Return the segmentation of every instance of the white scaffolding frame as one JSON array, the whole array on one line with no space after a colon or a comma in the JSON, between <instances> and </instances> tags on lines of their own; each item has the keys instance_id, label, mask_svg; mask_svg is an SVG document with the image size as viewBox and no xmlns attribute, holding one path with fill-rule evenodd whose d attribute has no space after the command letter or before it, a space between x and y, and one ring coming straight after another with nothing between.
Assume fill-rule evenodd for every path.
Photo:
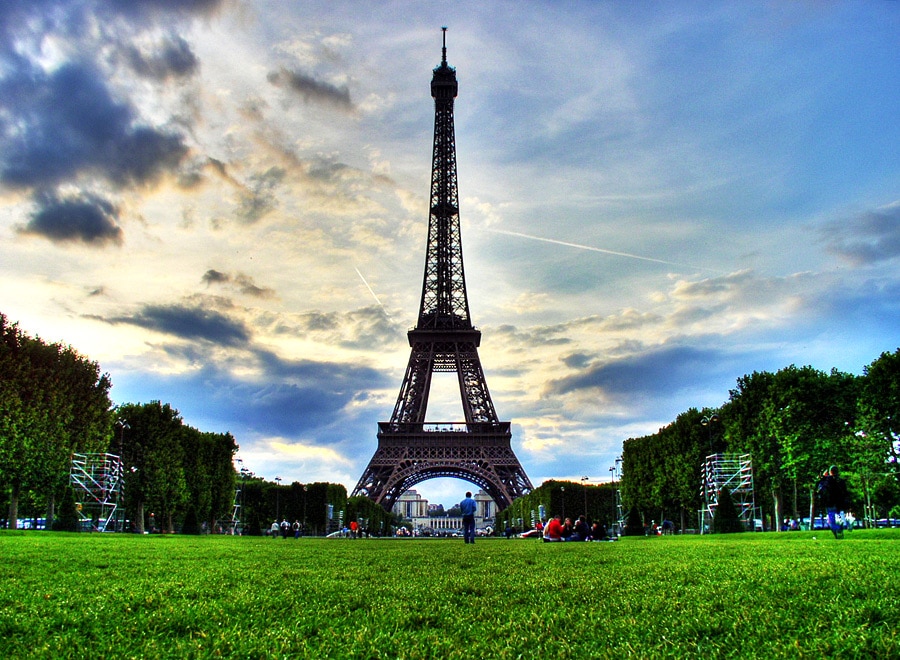
<instances>
[{"instance_id":1,"label":"white scaffolding frame","mask_svg":"<svg viewBox=\"0 0 900 660\"><path fill-rule=\"evenodd\" d=\"M754 529L754 515L755 509L752 459L750 454L722 454L708 455L701 469L701 494L704 505L700 512L701 534L709 529L717 507L719 495L723 487L729 489L739 517L745 528L751 531Z\"/></svg>"},{"instance_id":2,"label":"white scaffolding frame","mask_svg":"<svg viewBox=\"0 0 900 660\"><path fill-rule=\"evenodd\" d=\"M97 531L123 531L124 498L123 487L123 463L118 455L102 453L73 454L70 476L70 483L75 492L78 513L82 525L88 524L92 530L96 526Z\"/></svg>"}]
</instances>

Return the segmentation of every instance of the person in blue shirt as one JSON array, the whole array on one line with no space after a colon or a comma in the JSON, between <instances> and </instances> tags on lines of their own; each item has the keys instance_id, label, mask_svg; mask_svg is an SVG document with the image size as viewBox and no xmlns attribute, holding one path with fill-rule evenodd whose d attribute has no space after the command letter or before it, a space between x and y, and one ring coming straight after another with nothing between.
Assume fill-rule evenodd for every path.
<instances>
[{"instance_id":1,"label":"person in blue shirt","mask_svg":"<svg viewBox=\"0 0 900 660\"><path fill-rule=\"evenodd\" d=\"M477 504L472 497L472 492L466 492L465 499L459 504L462 517L464 542L474 544L475 540L475 515L477 508Z\"/></svg>"}]
</instances>

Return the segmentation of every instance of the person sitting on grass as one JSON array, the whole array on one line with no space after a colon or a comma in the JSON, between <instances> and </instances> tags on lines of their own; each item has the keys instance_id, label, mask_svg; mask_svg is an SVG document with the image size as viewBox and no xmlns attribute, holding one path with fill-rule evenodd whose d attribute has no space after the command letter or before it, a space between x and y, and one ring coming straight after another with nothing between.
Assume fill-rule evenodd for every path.
<instances>
[{"instance_id":1,"label":"person sitting on grass","mask_svg":"<svg viewBox=\"0 0 900 660\"><path fill-rule=\"evenodd\" d=\"M568 540L573 541L587 541L589 537L589 529L584 515L580 515L574 526L573 532Z\"/></svg>"},{"instance_id":2,"label":"person sitting on grass","mask_svg":"<svg viewBox=\"0 0 900 660\"><path fill-rule=\"evenodd\" d=\"M559 514L553 518L544 526L543 539L544 542L560 542L563 538L563 528Z\"/></svg>"}]
</instances>

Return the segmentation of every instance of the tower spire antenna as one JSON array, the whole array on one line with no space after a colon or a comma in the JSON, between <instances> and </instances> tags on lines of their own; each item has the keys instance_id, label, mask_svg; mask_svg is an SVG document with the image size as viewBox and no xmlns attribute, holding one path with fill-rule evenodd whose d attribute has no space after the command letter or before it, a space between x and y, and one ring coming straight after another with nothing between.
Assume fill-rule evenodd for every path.
<instances>
[{"instance_id":1,"label":"tower spire antenna","mask_svg":"<svg viewBox=\"0 0 900 660\"><path fill-rule=\"evenodd\" d=\"M446 50L447 52L446 45L446 39L447 27L443 25L442 30L442 37L443 41L442 50L442 64L447 64Z\"/></svg>"}]
</instances>

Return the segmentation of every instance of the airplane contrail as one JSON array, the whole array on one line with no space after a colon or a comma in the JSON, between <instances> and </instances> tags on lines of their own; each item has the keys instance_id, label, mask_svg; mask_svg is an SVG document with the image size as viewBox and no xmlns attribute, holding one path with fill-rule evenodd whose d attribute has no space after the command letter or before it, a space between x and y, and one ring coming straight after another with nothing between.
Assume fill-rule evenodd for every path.
<instances>
[{"instance_id":1,"label":"airplane contrail","mask_svg":"<svg viewBox=\"0 0 900 660\"><path fill-rule=\"evenodd\" d=\"M390 314L386 310L384 306L366 280L358 269L359 268L354 269L370 293L381 308L385 315L389 318L391 318Z\"/></svg>"},{"instance_id":2,"label":"airplane contrail","mask_svg":"<svg viewBox=\"0 0 900 660\"><path fill-rule=\"evenodd\" d=\"M700 270L718 273L724 273L725 271L653 258L622 252L616 251L585 245L552 239L511 231L486 228L484 229L490 232L523 238L580 249L628 258L691 269Z\"/></svg>"}]
</instances>

